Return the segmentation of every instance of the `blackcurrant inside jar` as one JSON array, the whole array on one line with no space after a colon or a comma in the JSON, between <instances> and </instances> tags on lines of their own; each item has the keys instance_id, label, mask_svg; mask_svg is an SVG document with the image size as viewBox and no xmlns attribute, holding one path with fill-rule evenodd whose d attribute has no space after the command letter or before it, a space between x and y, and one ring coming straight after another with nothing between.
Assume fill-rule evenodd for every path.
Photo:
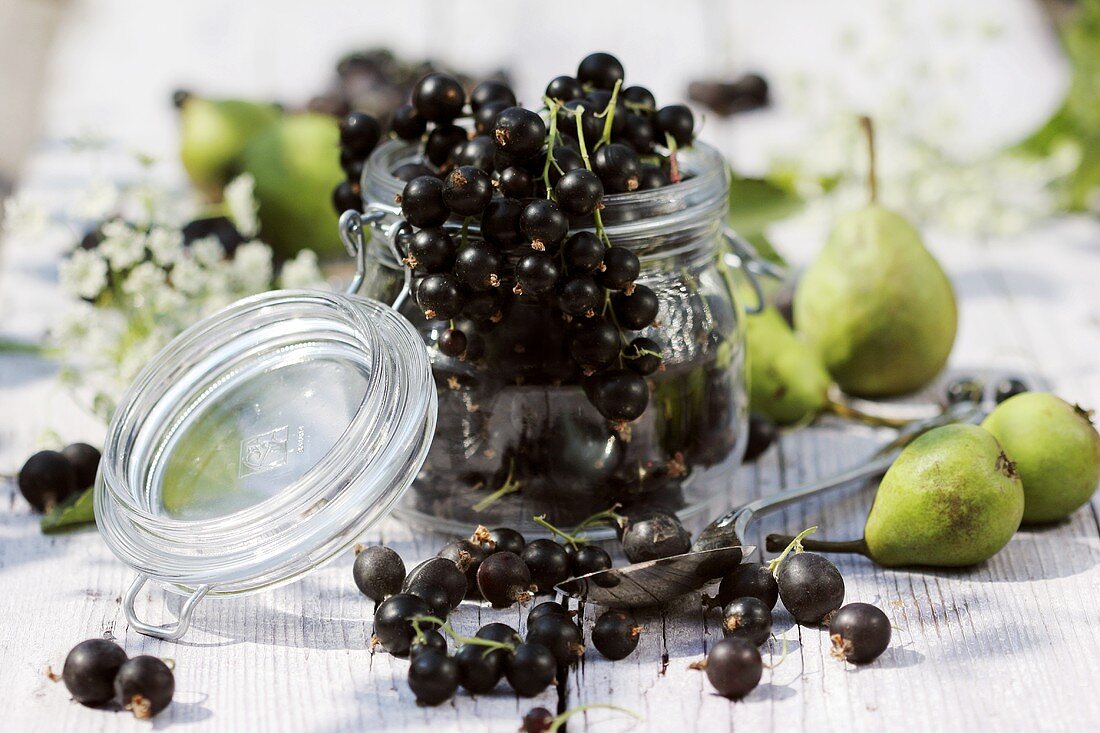
<instances>
[{"instance_id":1,"label":"blackcurrant inside jar","mask_svg":"<svg viewBox=\"0 0 1100 733\"><path fill-rule=\"evenodd\" d=\"M647 377L651 398L642 416L628 423L613 423L602 416L585 395L586 375L570 356L567 333L570 324L549 297L511 296L512 282L506 278L498 287L509 296L496 322L474 324L460 315L453 323L469 340L463 358L447 357L437 344L451 322L427 319L411 294L401 299L408 275L393 240L402 215L395 201L405 183L390 173L403 163L423 162L414 146L391 140L374 151L363 173L362 188L366 210L388 213L374 228L362 294L394 305L417 328L429 348L439 405L435 436L426 460L398 511L407 522L433 530L463 535L479 524L539 532L536 515L565 528L617 504L623 514L651 507L675 512L687 521L728 497L745 441L747 413L743 313L730 286L725 264L728 170L718 151L700 142L677 153L681 182L657 189L604 196L601 215L607 237L613 245L627 247L639 256L642 271L636 281L655 291L660 305L655 323L629 336L650 338L660 346L662 367ZM457 242L480 242L478 226L454 218L446 225ZM527 245L502 253L514 259ZM570 232L584 228L585 222L572 221Z\"/></svg>"}]
</instances>

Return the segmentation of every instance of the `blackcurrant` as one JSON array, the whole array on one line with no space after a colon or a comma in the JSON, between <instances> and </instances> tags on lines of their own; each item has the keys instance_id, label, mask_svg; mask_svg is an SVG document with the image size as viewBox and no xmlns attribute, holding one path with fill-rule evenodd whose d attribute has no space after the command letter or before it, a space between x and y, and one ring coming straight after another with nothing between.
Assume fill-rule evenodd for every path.
<instances>
[{"instance_id":1,"label":"blackcurrant","mask_svg":"<svg viewBox=\"0 0 1100 733\"><path fill-rule=\"evenodd\" d=\"M486 242L471 241L459 251L455 261L455 275L462 284L475 291L482 291L500 286L504 264L499 254L494 246Z\"/></svg>"},{"instance_id":2,"label":"blackcurrant","mask_svg":"<svg viewBox=\"0 0 1100 733\"><path fill-rule=\"evenodd\" d=\"M631 370L643 376L647 376L657 371L660 367L662 362L660 346L651 339L643 337L637 337L623 350L624 364Z\"/></svg>"},{"instance_id":3,"label":"blackcurrant","mask_svg":"<svg viewBox=\"0 0 1100 733\"><path fill-rule=\"evenodd\" d=\"M345 151L341 151L340 156L340 165L345 174L345 177L348 181L356 183L360 181L365 164L365 159Z\"/></svg>"},{"instance_id":4,"label":"blackcurrant","mask_svg":"<svg viewBox=\"0 0 1100 733\"><path fill-rule=\"evenodd\" d=\"M524 716L521 723L520 733L547 733L551 728L555 720L555 715L545 708L541 707L537 707L528 711Z\"/></svg>"},{"instance_id":5,"label":"blackcurrant","mask_svg":"<svg viewBox=\"0 0 1100 733\"><path fill-rule=\"evenodd\" d=\"M408 262L418 273L438 273L450 270L455 261L456 255L456 245L448 233L442 227L434 226L420 229L412 237L408 244Z\"/></svg>"},{"instance_id":6,"label":"blackcurrant","mask_svg":"<svg viewBox=\"0 0 1100 733\"><path fill-rule=\"evenodd\" d=\"M570 345L570 352L574 360L583 368L593 369L606 366L613 362L619 353L621 345L619 330L607 319L598 316L580 320L571 332Z\"/></svg>"},{"instance_id":7,"label":"blackcurrant","mask_svg":"<svg viewBox=\"0 0 1100 733\"><path fill-rule=\"evenodd\" d=\"M476 589L476 582L477 570L486 555L479 545L468 539L461 539L449 542L439 551L438 556L453 561L458 569L463 572L467 580L467 594L472 589Z\"/></svg>"},{"instance_id":8,"label":"blackcurrant","mask_svg":"<svg viewBox=\"0 0 1100 733\"><path fill-rule=\"evenodd\" d=\"M441 123L449 122L461 115L465 100L465 93L459 81L448 75L433 71L419 80L413 89L412 102L418 113L425 119L432 122Z\"/></svg>"},{"instance_id":9,"label":"blackcurrant","mask_svg":"<svg viewBox=\"0 0 1100 733\"><path fill-rule=\"evenodd\" d=\"M749 693L758 685L763 673L763 664L758 649L750 642L737 638L725 638L717 643L708 653L705 664L705 670L709 681L719 694L730 699L740 699Z\"/></svg>"},{"instance_id":10,"label":"blackcurrant","mask_svg":"<svg viewBox=\"0 0 1100 733\"><path fill-rule=\"evenodd\" d=\"M661 188L670 184L671 182L668 176L660 167L653 165L643 165L639 174L639 190L651 190Z\"/></svg>"},{"instance_id":11,"label":"blackcurrant","mask_svg":"<svg viewBox=\"0 0 1100 733\"><path fill-rule=\"evenodd\" d=\"M764 602L754 597L748 596L732 600L722 609L722 628L725 636L742 638L758 646L764 643L770 636L772 624L771 611Z\"/></svg>"},{"instance_id":12,"label":"blackcurrant","mask_svg":"<svg viewBox=\"0 0 1100 733\"><path fill-rule=\"evenodd\" d=\"M640 273L640 262L637 256L627 248L619 246L613 246L606 249L603 256L603 262L604 268L596 273L597 281L605 288L616 290L624 289L634 282Z\"/></svg>"},{"instance_id":13,"label":"blackcurrant","mask_svg":"<svg viewBox=\"0 0 1100 733\"><path fill-rule=\"evenodd\" d=\"M392 170L391 175L403 181L408 182L422 176L436 177L435 172L427 166L421 163L405 163Z\"/></svg>"},{"instance_id":14,"label":"blackcurrant","mask_svg":"<svg viewBox=\"0 0 1100 733\"><path fill-rule=\"evenodd\" d=\"M360 112L351 112L342 119L339 126L341 148L362 158L367 158L377 145L381 137L381 129L377 121L373 116Z\"/></svg>"},{"instance_id":15,"label":"blackcurrant","mask_svg":"<svg viewBox=\"0 0 1100 733\"><path fill-rule=\"evenodd\" d=\"M487 549L487 553L507 551L518 555L521 554L525 544L525 539L521 533L514 529L508 528L496 528L488 531L488 539L492 544L491 549Z\"/></svg>"},{"instance_id":16,"label":"blackcurrant","mask_svg":"<svg viewBox=\"0 0 1100 733\"><path fill-rule=\"evenodd\" d=\"M493 318L499 318L502 312L504 301L502 292L498 289L468 293L464 300L463 313L478 322L488 321L492 323ZM469 339L468 347L477 340Z\"/></svg>"},{"instance_id":17,"label":"blackcurrant","mask_svg":"<svg viewBox=\"0 0 1100 733\"><path fill-rule=\"evenodd\" d=\"M584 654L585 649L580 630L576 624L566 616L547 614L528 624L526 642L532 644L540 644L550 650L559 665L570 665Z\"/></svg>"},{"instance_id":18,"label":"blackcurrant","mask_svg":"<svg viewBox=\"0 0 1100 733\"><path fill-rule=\"evenodd\" d=\"M529 628L537 620L545 616L554 616L566 618L571 618L570 612L560 603L556 601L544 601L532 607L527 616L527 624Z\"/></svg>"},{"instance_id":19,"label":"blackcurrant","mask_svg":"<svg viewBox=\"0 0 1100 733\"><path fill-rule=\"evenodd\" d=\"M356 555L353 566L353 578L356 585L363 594L377 603L401 591L406 574L404 563L398 553L390 548L381 545L367 546Z\"/></svg>"},{"instance_id":20,"label":"blackcurrant","mask_svg":"<svg viewBox=\"0 0 1100 733\"><path fill-rule=\"evenodd\" d=\"M623 659L631 654L637 647L642 629L625 612L617 610L609 610L600 615L592 628L592 643L599 652L608 659L615 661Z\"/></svg>"},{"instance_id":21,"label":"blackcurrant","mask_svg":"<svg viewBox=\"0 0 1100 733\"><path fill-rule=\"evenodd\" d=\"M465 596L467 588L467 581L464 572L458 568L453 560L442 557L434 557L424 561L411 570L402 585L402 593L415 593L416 589L429 586L443 589L447 595L449 608L457 608Z\"/></svg>"},{"instance_id":22,"label":"blackcurrant","mask_svg":"<svg viewBox=\"0 0 1100 733\"><path fill-rule=\"evenodd\" d=\"M574 77L562 75L554 78L547 86L545 92L545 96L562 103L582 98L584 95L584 90L580 82Z\"/></svg>"},{"instance_id":23,"label":"blackcurrant","mask_svg":"<svg viewBox=\"0 0 1100 733\"><path fill-rule=\"evenodd\" d=\"M174 694L175 686L173 673L166 663L157 657L142 655L130 659L121 665L114 679L115 700L120 707L133 713L136 718L144 720L150 719L165 709L170 703Z\"/></svg>"},{"instance_id":24,"label":"blackcurrant","mask_svg":"<svg viewBox=\"0 0 1100 733\"><path fill-rule=\"evenodd\" d=\"M453 124L437 125L429 134L425 146L425 155L432 164L438 166L444 166L456 156L461 146L469 139L466 130Z\"/></svg>"},{"instance_id":25,"label":"blackcurrant","mask_svg":"<svg viewBox=\"0 0 1100 733\"><path fill-rule=\"evenodd\" d=\"M101 452L90 444L77 442L67 446L60 452L69 461L74 469L78 491L94 485L101 458Z\"/></svg>"},{"instance_id":26,"label":"blackcurrant","mask_svg":"<svg viewBox=\"0 0 1100 733\"><path fill-rule=\"evenodd\" d=\"M492 140L492 131L498 114L502 111L514 105L506 104L502 102L490 102L480 107L473 115L474 127L475 133L479 136L485 136Z\"/></svg>"},{"instance_id":27,"label":"blackcurrant","mask_svg":"<svg viewBox=\"0 0 1100 733\"><path fill-rule=\"evenodd\" d=\"M667 134L673 138L678 146L689 146L693 140L694 118L692 112L687 106L680 104L664 106L656 112L655 121L657 130L662 137Z\"/></svg>"},{"instance_id":28,"label":"blackcurrant","mask_svg":"<svg viewBox=\"0 0 1100 733\"><path fill-rule=\"evenodd\" d=\"M495 688L503 676L507 654L500 654L500 650L491 650L480 644L465 644L458 648L454 658L458 668L459 683L470 694L487 694Z\"/></svg>"},{"instance_id":29,"label":"blackcurrant","mask_svg":"<svg viewBox=\"0 0 1100 733\"><path fill-rule=\"evenodd\" d=\"M516 630L509 625L499 622L492 622L481 627L475 634L476 638L484 639L497 642L503 644L510 644L514 645L522 641L522 639Z\"/></svg>"},{"instance_id":30,"label":"blackcurrant","mask_svg":"<svg viewBox=\"0 0 1100 733\"><path fill-rule=\"evenodd\" d=\"M410 593L398 593L387 598L378 605L374 615L374 634L378 641L387 652L396 657L404 657L408 655L412 641L415 635L414 619L431 615L431 608L423 599ZM428 622L420 622L421 629L435 628Z\"/></svg>"},{"instance_id":31,"label":"blackcurrant","mask_svg":"<svg viewBox=\"0 0 1100 733\"><path fill-rule=\"evenodd\" d=\"M562 241L568 232L569 226L568 218L554 201L547 199L535 199L525 206L519 220L520 229L536 249L546 249Z\"/></svg>"},{"instance_id":32,"label":"blackcurrant","mask_svg":"<svg viewBox=\"0 0 1100 733\"><path fill-rule=\"evenodd\" d=\"M956 404L964 402L969 402L980 403L983 398L984 387L982 383L975 378L967 377L961 377L948 384L946 390L946 396L948 404Z\"/></svg>"},{"instance_id":33,"label":"blackcurrant","mask_svg":"<svg viewBox=\"0 0 1100 733\"><path fill-rule=\"evenodd\" d=\"M411 104L396 108L389 127L395 135L402 140L409 141L419 140L426 131L427 120L417 112Z\"/></svg>"},{"instance_id":34,"label":"blackcurrant","mask_svg":"<svg viewBox=\"0 0 1100 733\"><path fill-rule=\"evenodd\" d=\"M511 247L521 242L523 236L519 226L519 220L524 208L520 201L510 198L492 200L483 213L481 221L481 233L485 240L506 249Z\"/></svg>"},{"instance_id":35,"label":"blackcurrant","mask_svg":"<svg viewBox=\"0 0 1100 733\"><path fill-rule=\"evenodd\" d=\"M690 534L675 515L663 511L649 510L630 515L624 521L621 530L621 540L624 553L631 562L640 562L673 556L685 553L690 549L691 541Z\"/></svg>"},{"instance_id":36,"label":"blackcurrant","mask_svg":"<svg viewBox=\"0 0 1100 733\"><path fill-rule=\"evenodd\" d=\"M528 198L534 193L534 179L528 171L518 166L510 166L500 172L498 179L498 186L503 196L511 198Z\"/></svg>"},{"instance_id":37,"label":"blackcurrant","mask_svg":"<svg viewBox=\"0 0 1100 733\"><path fill-rule=\"evenodd\" d=\"M659 307L659 303L656 293L648 287L643 285L635 285L629 294L625 291L616 292L611 299L611 305L620 326L632 330L640 330L651 325L656 318Z\"/></svg>"},{"instance_id":38,"label":"blackcurrant","mask_svg":"<svg viewBox=\"0 0 1100 733\"><path fill-rule=\"evenodd\" d=\"M493 138L499 150L518 160L525 160L537 154L542 147L547 134L546 125L537 113L521 107L510 107L500 112L495 121L492 133Z\"/></svg>"},{"instance_id":39,"label":"blackcurrant","mask_svg":"<svg viewBox=\"0 0 1100 733\"><path fill-rule=\"evenodd\" d=\"M490 173L494 170L495 146L487 135L478 135L459 145L455 157L455 163L459 166L469 166Z\"/></svg>"},{"instance_id":40,"label":"blackcurrant","mask_svg":"<svg viewBox=\"0 0 1100 733\"><path fill-rule=\"evenodd\" d=\"M863 664L871 662L883 653L889 645L892 633L890 620L882 610L870 604L856 602L841 607L829 623L829 629L833 656L856 664Z\"/></svg>"},{"instance_id":41,"label":"blackcurrant","mask_svg":"<svg viewBox=\"0 0 1100 733\"><path fill-rule=\"evenodd\" d=\"M612 90L617 82L622 81L625 74L623 66L617 58L610 54L603 52L596 52L585 57L578 66L576 78L582 85L591 86L598 89Z\"/></svg>"},{"instance_id":42,"label":"blackcurrant","mask_svg":"<svg viewBox=\"0 0 1100 733\"><path fill-rule=\"evenodd\" d=\"M445 355L454 358L458 358L465 354L468 344L468 339L463 331L456 329L447 329L441 333L437 340L437 345L440 351Z\"/></svg>"},{"instance_id":43,"label":"blackcurrant","mask_svg":"<svg viewBox=\"0 0 1100 733\"><path fill-rule=\"evenodd\" d=\"M590 231L583 230L570 235L564 242L562 254L567 271L574 274L588 274L596 271L603 262L605 247L596 234Z\"/></svg>"},{"instance_id":44,"label":"blackcurrant","mask_svg":"<svg viewBox=\"0 0 1100 733\"><path fill-rule=\"evenodd\" d=\"M451 275L438 273L428 275L421 280L416 289L417 301L427 318L447 320L452 319L460 313L462 306L462 297L457 280Z\"/></svg>"},{"instance_id":45,"label":"blackcurrant","mask_svg":"<svg viewBox=\"0 0 1100 733\"><path fill-rule=\"evenodd\" d=\"M753 597L764 603L769 610L775 607L779 592L777 584L773 574L765 565L758 563L743 563L732 570L723 577L720 583L716 599L719 606L724 606L736 599L746 597Z\"/></svg>"},{"instance_id":46,"label":"blackcurrant","mask_svg":"<svg viewBox=\"0 0 1100 733\"><path fill-rule=\"evenodd\" d=\"M536 587L537 592L546 593L552 593L556 585L570 577L570 564L569 557L565 549L558 543L549 539L536 539L526 545L521 555L522 559L529 569L532 582Z\"/></svg>"},{"instance_id":47,"label":"blackcurrant","mask_svg":"<svg viewBox=\"0 0 1100 733\"><path fill-rule=\"evenodd\" d=\"M495 607L502 608L510 606L516 602L525 602L531 598L532 581L530 572L521 557L510 552L498 552L487 557L480 565L477 575L478 587L483 597Z\"/></svg>"},{"instance_id":48,"label":"blackcurrant","mask_svg":"<svg viewBox=\"0 0 1100 733\"><path fill-rule=\"evenodd\" d=\"M564 313L576 317L586 316L593 313L603 300L604 292L590 275L579 275L568 279L562 284L558 296L559 306Z\"/></svg>"},{"instance_id":49,"label":"blackcurrant","mask_svg":"<svg viewBox=\"0 0 1100 733\"><path fill-rule=\"evenodd\" d=\"M784 605L798 623L805 626L815 626L827 622L828 617L842 605L845 592L844 581L837 567L822 555L806 552L791 554L780 564L777 576L779 593Z\"/></svg>"},{"instance_id":50,"label":"blackcurrant","mask_svg":"<svg viewBox=\"0 0 1100 733\"><path fill-rule=\"evenodd\" d=\"M997 383L995 390L995 400L998 404L1012 397L1029 391L1028 385L1023 381L1017 378L1007 378Z\"/></svg>"},{"instance_id":51,"label":"blackcurrant","mask_svg":"<svg viewBox=\"0 0 1100 733\"><path fill-rule=\"evenodd\" d=\"M507 680L515 692L522 697L532 697L539 694L554 682L557 665L554 655L544 645L531 643L522 643L517 645L514 654L508 657L505 672Z\"/></svg>"},{"instance_id":52,"label":"blackcurrant","mask_svg":"<svg viewBox=\"0 0 1100 733\"><path fill-rule=\"evenodd\" d=\"M447 642L445 637L439 632L433 629L425 630L422 629L421 634L414 637L410 645L409 656L410 660L415 658L422 652L432 649L443 653L447 653Z\"/></svg>"},{"instance_id":53,"label":"blackcurrant","mask_svg":"<svg viewBox=\"0 0 1100 733\"><path fill-rule=\"evenodd\" d=\"M609 569L612 567L612 559L606 551L595 545L588 544L580 546L571 556L571 572L574 577L585 575Z\"/></svg>"},{"instance_id":54,"label":"blackcurrant","mask_svg":"<svg viewBox=\"0 0 1100 733\"><path fill-rule=\"evenodd\" d=\"M653 151L656 140L656 128L651 120L636 114L627 114L624 119L623 140L641 155L648 154ZM638 189L655 188L659 186L653 186L652 171L661 169L651 165L643 165L639 174ZM649 175L650 179L645 180Z\"/></svg>"},{"instance_id":55,"label":"blackcurrant","mask_svg":"<svg viewBox=\"0 0 1100 733\"><path fill-rule=\"evenodd\" d=\"M359 193L359 184L346 180L339 183L334 189L331 197L334 210L341 215L344 211L351 210L362 212L363 206Z\"/></svg>"},{"instance_id":56,"label":"blackcurrant","mask_svg":"<svg viewBox=\"0 0 1100 733\"><path fill-rule=\"evenodd\" d=\"M748 463L754 461L767 450L778 437L779 433L776 423L768 417L758 413L752 413L749 418L748 427L748 435L743 462Z\"/></svg>"},{"instance_id":57,"label":"blackcurrant","mask_svg":"<svg viewBox=\"0 0 1100 733\"><path fill-rule=\"evenodd\" d=\"M432 706L438 705L452 698L459 684L459 670L457 662L445 653L435 649L428 649L417 655L410 664L408 675L408 685L415 695L418 704Z\"/></svg>"},{"instance_id":58,"label":"blackcurrant","mask_svg":"<svg viewBox=\"0 0 1100 733\"><path fill-rule=\"evenodd\" d=\"M102 638L94 638L77 644L67 655L61 677L68 691L77 702L90 706L100 705L109 701L114 697L114 681L119 669L127 660L127 656L123 649L113 642Z\"/></svg>"},{"instance_id":59,"label":"blackcurrant","mask_svg":"<svg viewBox=\"0 0 1100 733\"><path fill-rule=\"evenodd\" d=\"M494 80L487 80L478 84L470 94L470 102L471 108L475 113L486 104L503 102L510 107L516 105L516 97L511 88L502 82Z\"/></svg>"},{"instance_id":60,"label":"blackcurrant","mask_svg":"<svg viewBox=\"0 0 1100 733\"><path fill-rule=\"evenodd\" d=\"M534 251L520 257L515 264L515 275L517 292L530 295L540 295L550 292L554 287L560 275L560 271L554 259L546 252Z\"/></svg>"},{"instance_id":61,"label":"blackcurrant","mask_svg":"<svg viewBox=\"0 0 1100 733\"><path fill-rule=\"evenodd\" d=\"M400 203L405 220L414 227L437 227L442 225L451 214L443 199L443 182L434 176L421 176L406 183L400 196Z\"/></svg>"},{"instance_id":62,"label":"blackcurrant","mask_svg":"<svg viewBox=\"0 0 1100 733\"><path fill-rule=\"evenodd\" d=\"M228 256L232 257L237 247L245 242L245 238L230 219L225 216L208 216L189 221L181 230L185 246L190 244L199 239L214 236L222 245Z\"/></svg>"},{"instance_id":63,"label":"blackcurrant","mask_svg":"<svg viewBox=\"0 0 1100 733\"><path fill-rule=\"evenodd\" d=\"M603 196L603 186L597 175L586 169L581 168L568 171L559 179L554 188L554 194L560 208L569 216L585 216L592 213L598 206Z\"/></svg>"},{"instance_id":64,"label":"blackcurrant","mask_svg":"<svg viewBox=\"0 0 1100 733\"><path fill-rule=\"evenodd\" d=\"M644 87L635 85L623 88L619 94L619 98L626 108L636 113L651 114L655 112L657 108L655 98L651 91Z\"/></svg>"},{"instance_id":65,"label":"blackcurrant","mask_svg":"<svg viewBox=\"0 0 1100 733\"><path fill-rule=\"evenodd\" d=\"M18 484L21 494L39 512L48 511L78 491L77 478L72 463L59 452L50 450L45 450L34 454L23 464L18 476Z\"/></svg>"},{"instance_id":66,"label":"blackcurrant","mask_svg":"<svg viewBox=\"0 0 1100 733\"><path fill-rule=\"evenodd\" d=\"M494 191L490 176L482 169L470 166L463 166L454 169L445 177L443 187L443 200L451 211L463 217L480 215L491 199Z\"/></svg>"},{"instance_id":67,"label":"blackcurrant","mask_svg":"<svg viewBox=\"0 0 1100 733\"><path fill-rule=\"evenodd\" d=\"M641 163L637 153L630 147L621 143L611 143L598 149L592 157L592 163L593 169L599 177L607 193L623 193L637 190L639 186L639 175L641 167Z\"/></svg>"},{"instance_id":68,"label":"blackcurrant","mask_svg":"<svg viewBox=\"0 0 1100 733\"><path fill-rule=\"evenodd\" d=\"M625 370L616 370L595 376L591 392L591 402L606 419L616 421L632 421L641 416L649 402L649 388L644 378L634 372Z\"/></svg>"}]
</instances>

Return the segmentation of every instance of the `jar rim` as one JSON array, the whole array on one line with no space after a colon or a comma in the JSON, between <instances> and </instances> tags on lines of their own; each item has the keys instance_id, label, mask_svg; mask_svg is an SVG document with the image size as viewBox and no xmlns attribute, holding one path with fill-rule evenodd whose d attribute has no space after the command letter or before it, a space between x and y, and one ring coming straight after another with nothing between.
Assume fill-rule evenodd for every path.
<instances>
[{"instance_id":1,"label":"jar rim","mask_svg":"<svg viewBox=\"0 0 1100 733\"><path fill-rule=\"evenodd\" d=\"M328 559L391 509L407 488L425 456L434 430L436 397L426 350L412 325L386 305L368 299L320 291L282 290L266 292L237 301L184 331L147 363L125 394L108 430L94 501L97 523L109 547L125 563L154 579L186 588L201 584L242 584L258 573L266 578L256 588L294 577ZM284 322L288 340L301 338L325 318L333 333L316 332L315 341L302 341L303 359L322 358L326 338L361 359L362 387L351 415L337 437L311 465L272 494L239 509L207 518L179 517L154 511L150 487L171 451L173 435L185 418L216 402L226 384L245 383L255 375L240 367L242 362L280 353L277 339L265 348L261 328ZM320 547L327 556L304 564L288 562L295 556L311 557ZM249 317L259 318L254 340L245 345ZM279 547L285 567L262 554ZM169 425L155 423L166 416Z\"/></svg>"}]
</instances>

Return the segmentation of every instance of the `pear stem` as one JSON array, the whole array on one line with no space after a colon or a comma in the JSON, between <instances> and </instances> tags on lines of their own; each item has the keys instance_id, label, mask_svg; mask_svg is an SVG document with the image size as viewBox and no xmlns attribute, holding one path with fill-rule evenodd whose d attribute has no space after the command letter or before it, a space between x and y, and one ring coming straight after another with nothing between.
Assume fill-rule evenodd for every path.
<instances>
[{"instance_id":1,"label":"pear stem","mask_svg":"<svg viewBox=\"0 0 1100 733\"><path fill-rule=\"evenodd\" d=\"M873 415L833 399L829 397L823 409L840 417L854 420L867 425L882 427L900 428L910 424L911 419L893 418Z\"/></svg>"},{"instance_id":2,"label":"pear stem","mask_svg":"<svg viewBox=\"0 0 1100 733\"><path fill-rule=\"evenodd\" d=\"M843 541L834 541L810 539L803 539L801 543L804 550L848 554L858 554L870 557L866 541L862 538L857 540ZM770 552L780 551L794 540L793 536L777 534L769 534L766 539L766 549Z\"/></svg>"},{"instance_id":3,"label":"pear stem","mask_svg":"<svg viewBox=\"0 0 1100 733\"><path fill-rule=\"evenodd\" d=\"M870 203L873 204L877 203L878 193L878 185L876 169L876 152L873 122L869 116L864 115L859 118L860 124L863 130L868 149L868 186Z\"/></svg>"}]
</instances>

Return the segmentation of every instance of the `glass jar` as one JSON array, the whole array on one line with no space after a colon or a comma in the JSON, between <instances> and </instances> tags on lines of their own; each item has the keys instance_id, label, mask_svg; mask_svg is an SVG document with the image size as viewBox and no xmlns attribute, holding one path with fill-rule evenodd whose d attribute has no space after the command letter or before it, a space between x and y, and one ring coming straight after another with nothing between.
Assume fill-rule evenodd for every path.
<instances>
[{"instance_id":1,"label":"glass jar","mask_svg":"<svg viewBox=\"0 0 1100 733\"><path fill-rule=\"evenodd\" d=\"M625 512L643 506L676 511L686 522L726 495L745 443L747 414L743 313L723 271L729 171L718 151L700 142L678 154L684 181L661 189L605 196L602 217L610 241L635 251L643 267L638 281L655 290L660 303L656 324L638 334L654 339L662 348L663 368L649 378L652 399L641 418L620 427L606 421L586 399L579 369L569 358L563 318L548 305L526 298L513 298L499 323L486 332L465 326L471 344L464 359L447 358L434 345L448 322L426 319L412 297L401 297L409 282L393 242L402 217L394 200L405 184L389 173L400 164L419 160L414 146L390 140L374 152L363 174L362 189L367 212L380 217L368 249L364 295L391 303L415 326L429 347L440 413L435 435L425 463L398 510L408 522L438 531L465 535L477 524L514 527L526 532L539 532L532 517L543 515L554 524L568 526L619 503ZM455 236L479 239L476 224L460 235L461 221L447 224Z\"/></svg>"}]
</instances>

